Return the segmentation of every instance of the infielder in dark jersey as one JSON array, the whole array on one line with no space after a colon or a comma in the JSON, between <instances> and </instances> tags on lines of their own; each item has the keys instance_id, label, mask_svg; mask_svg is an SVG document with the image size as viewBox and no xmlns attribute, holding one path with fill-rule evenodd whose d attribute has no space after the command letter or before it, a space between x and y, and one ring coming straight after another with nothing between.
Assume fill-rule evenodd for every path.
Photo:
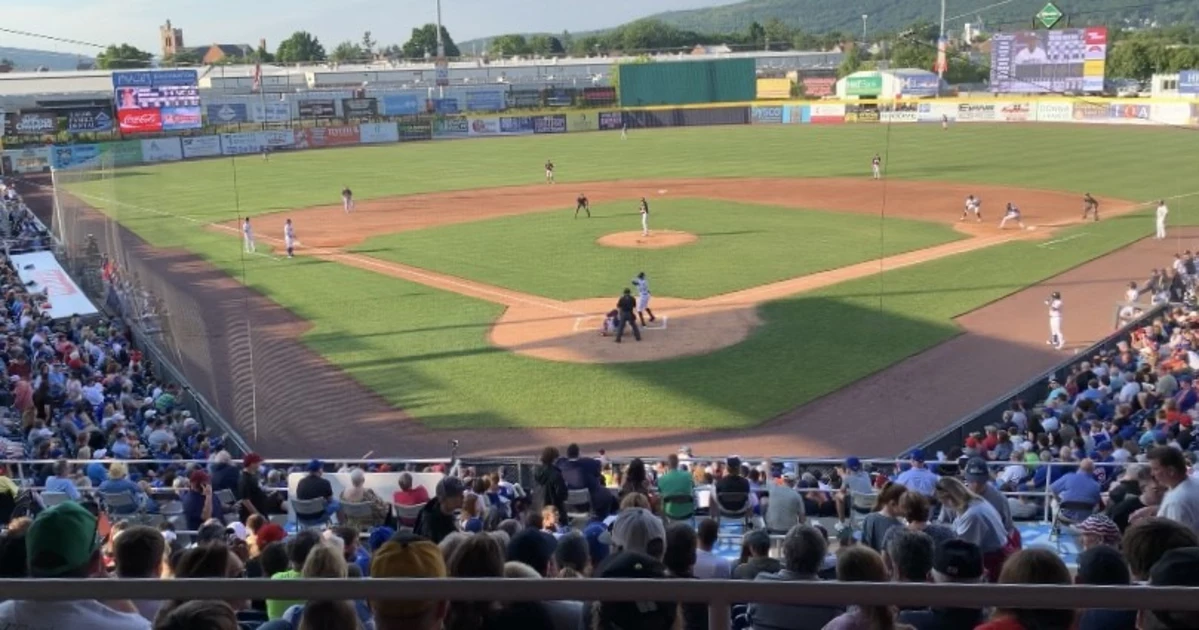
<instances>
[{"instance_id":1,"label":"infielder in dark jersey","mask_svg":"<svg viewBox=\"0 0 1199 630\"><path fill-rule=\"evenodd\" d=\"M1099 221L1099 202L1089 193L1084 194L1084 210L1082 218L1085 220L1093 213L1094 221Z\"/></svg>"},{"instance_id":2,"label":"infielder in dark jersey","mask_svg":"<svg viewBox=\"0 0 1199 630\"><path fill-rule=\"evenodd\" d=\"M574 217L577 218L579 210L581 209L586 211L586 215L589 219L591 216L589 206L589 201L585 194L580 193L577 199L577 203Z\"/></svg>"}]
</instances>

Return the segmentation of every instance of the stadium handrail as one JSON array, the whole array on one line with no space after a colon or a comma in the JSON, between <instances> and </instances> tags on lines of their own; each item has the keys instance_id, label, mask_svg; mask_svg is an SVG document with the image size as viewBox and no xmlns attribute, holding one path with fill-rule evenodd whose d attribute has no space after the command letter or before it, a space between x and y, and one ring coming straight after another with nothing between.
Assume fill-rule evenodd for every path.
<instances>
[{"instance_id":1,"label":"stadium handrail","mask_svg":"<svg viewBox=\"0 0 1199 630\"><path fill-rule=\"evenodd\" d=\"M1087 348L1075 353L1052 368L1033 377L1019 386L985 404L979 409L946 428L905 449L905 453L919 447L927 451L946 451L955 446L962 446L968 433L980 431L988 424L999 425L1004 411L1008 410L1011 400L1026 399L1035 392L1048 393L1046 386L1049 378L1069 371L1073 366L1092 359L1094 355L1126 339L1132 330L1141 326L1177 304L1158 304L1146 311L1139 317L1120 327L1111 334Z\"/></svg>"}]
</instances>

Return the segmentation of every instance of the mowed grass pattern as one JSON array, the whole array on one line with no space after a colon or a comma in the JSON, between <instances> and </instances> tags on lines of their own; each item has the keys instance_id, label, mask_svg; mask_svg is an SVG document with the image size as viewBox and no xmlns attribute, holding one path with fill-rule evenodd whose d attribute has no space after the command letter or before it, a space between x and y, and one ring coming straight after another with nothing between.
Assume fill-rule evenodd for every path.
<instances>
[{"instance_id":1,"label":"mowed grass pattern","mask_svg":"<svg viewBox=\"0 0 1199 630\"><path fill-rule=\"evenodd\" d=\"M349 184L361 198L433 190L536 182L545 157L555 158L562 182L653 177L755 176L862 176L874 151L885 153L889 177L948 180L1077 191L1144 201L1199 191L1182 167L1199 157L1193 134L1181 130L1074 126L956 126L946 133L932 126L736 127L639 131L622 143L617 133L418 144L276 155L267 163L256 157L238 159L235 203L230 159L129 169L110 180L79 185L84 192L164 213L108 202L105 208L156 246L186 246L315 325L304 341L364 384L434 427L570 426L735 428L753 425L956 335L953 317L1134 241L1153 230L1148 213L1086 226L1087 236L1053 249L1013 243L855 281L763 306L764 326L742 344L709 355L654 363L598 366L543 362L498 351L487 344L487 331L500 307L388 277L314 259L278 262L262 257L242 258L236 237L210 233L171 215L186 215L201 223L292 207L335 203L342 184ZM1171 224L1196 223L1199 207L1193 196L1171 202Z\"/></svg>"},{"instance_id":2,"label":"mowed grass pattern","mask_svg":"<svg viewBox=\"0 0 1199 630\"><path fill-rule=\"evenodd\" d=\"M698 235L698 242L671 249L622 249L598 245L597 239L612 232L640 230L640 217L633 202L593 205L591 218L573 219L573 208L441 227L372 238L356 250L370 255L529 293L564 300L617 295L637 271L647 271L656 295L697 299L827 270L964 238L947 225L904 219L880 220L877 216L803 210L701 199L654 200L651 225L653 230L680 230Z\"/></svg>"}]
</instances>

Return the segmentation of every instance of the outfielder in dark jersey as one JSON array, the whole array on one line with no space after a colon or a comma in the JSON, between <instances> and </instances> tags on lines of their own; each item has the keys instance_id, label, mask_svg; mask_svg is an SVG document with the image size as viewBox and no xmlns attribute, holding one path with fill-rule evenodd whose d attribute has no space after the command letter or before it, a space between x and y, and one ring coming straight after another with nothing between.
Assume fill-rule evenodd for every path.
<instances>
[{"instance_id":1,"label":"outfielder in dark jersey","mask_svg":"<svg viewBox=\"0 0 1199 630\"><path fill-rule=\"evenodd\" d=\"M577 203L574 217L577 218L579 210L581 209L586 211L586 215L589 219L591 217L589 205L589 201L585 194L580 193L577 199Z\"/></svg>"},{"instance_id":2,"label":"outfielder in dark jersey","mask_svg":"<svg viewBox=\"0 0 1199 630\"><path fill-rule=\"evenodd\" d=\"M1085 220L1093 213L1094 221L1099 221L1099 202L1089 193L1084 194L1084 210L1082 218Z\"/></svg>"}]
</instances>

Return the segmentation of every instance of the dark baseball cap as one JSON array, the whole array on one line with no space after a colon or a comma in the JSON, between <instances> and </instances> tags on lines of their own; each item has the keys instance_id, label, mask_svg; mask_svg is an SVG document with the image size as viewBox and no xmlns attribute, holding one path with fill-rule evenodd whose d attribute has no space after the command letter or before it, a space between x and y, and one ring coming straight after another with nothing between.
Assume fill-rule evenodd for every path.
<instances>
[{"instance_id":1,"label":"dark baseball cap","mask_svg":"<svg viewBox=\"0 0 1199 630\"><path fill-rule=\"evenodd\" d=\"M862 466L860 459L852 456L847 458L845 462L845 466L848 470L855 471L861 470Z\"/></svg>"},{"instance_id":2,"label":"dark baseball cap","mask_svg":"<svg viewBox=\"0 0 1199 630\"><path fill-rule=\"evenodd\" d=\"M1088 549L1078 556L1078 566L1077 575L1080 583L1090 585L1128 585L1132 582L1129 568L1125 559L1119 551L1113 547L1105 545L1100 545Z\"/></svg>"},{"instance_id":3,"label":"dark baseball cap","mask_svg":"<svg viewBox=\"0 0 1199 630\"><path fill-rule=\"evenodd\" d=\"M548 565L553 556L557 546L557 542L553 535L546 532L534 529L525 529L517 533L509 542L507 548L507 560L524 563L545 577Z\"/></svg>"},{"instance_id":4,"label":"dark baseball cap","mask_svg":"<svg viewBox=\"0 0 1199 630\"><path fill-rule=\"evenodd\" d=\"M933 566L935 572L942 574L951 581L967 581L976 580L982 577L984 569L982 553L980 548L975 544L957 539L943 541L935 550Z\"/></svg>"},{"instance_id":5,"label":"dark baseball cap","mask_svg":"<svg viewBox=\"0 0 1199 630\"><path fill-rule=\"evenodd\" d=\"M465 492L465 487L462 481L456 477L448 476L443 478L437 483L435 493L438 498L450 498L463 496Z\"/></svg>"},{"instance_id":6,"label":"dark baseball cap","mask_svg":"<svg viewBox=\"0 0 1199 630\"><path fill-rule=\"evenodd\" d=\"M643 630L668 630L674 626L678 608L675 602L660 601L656 602L603 602L597 614L609 625L620 628L637 628ZM595 575L600 578L617 579L666 579L666 571L664 565L648 555L629 551L625 551L610 556L596 568Z\"/></svg>"},{"instance_id":7,"label":"dark baseball cap","mask_svg":"<svg viewBox=\"0 0 1199 630\"><path fill-rule=\"evenodd\" d=\"M1167 552L1154 564L1149 573L1149 582L1150 586L1183 587L1199 587L1199 547L1175 548ZM1173 629L1189 629L1197 627L1199 616L1194 612L1152 610L1145 612L1159 623L1155 626Z\"/></svg>"},{"instance_id":8,"label":"dark baseball cap","mask_svg":"<svg viewBox=\"0 0 1199 630\"><path fill-rule=\"evenodd\" d=\"M969 459L966 464L964 471L964 475L967 480L973 482L986 482L990 480L990 474L986 462L981 458L975 457Z\"/></svg>"}]
</instances>

